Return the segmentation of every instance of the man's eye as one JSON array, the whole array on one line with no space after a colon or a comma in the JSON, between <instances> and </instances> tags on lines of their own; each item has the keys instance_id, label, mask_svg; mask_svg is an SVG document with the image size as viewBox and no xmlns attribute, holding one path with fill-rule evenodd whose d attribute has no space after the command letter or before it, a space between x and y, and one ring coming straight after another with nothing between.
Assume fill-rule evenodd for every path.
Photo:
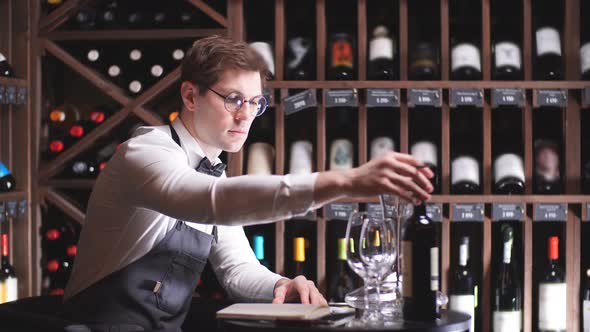
<instances>
[{"instance_id":1,"label":"man's eye","mask_svg":"<svg viewBox=\"0 0 590 332\"><path fill-rule=\"evenodd\" d=\"M227 96L227 100L237 105L241 105L243 102L244 97L240 95L235 93L233 93Z\"/></svg>"}]
</instances>

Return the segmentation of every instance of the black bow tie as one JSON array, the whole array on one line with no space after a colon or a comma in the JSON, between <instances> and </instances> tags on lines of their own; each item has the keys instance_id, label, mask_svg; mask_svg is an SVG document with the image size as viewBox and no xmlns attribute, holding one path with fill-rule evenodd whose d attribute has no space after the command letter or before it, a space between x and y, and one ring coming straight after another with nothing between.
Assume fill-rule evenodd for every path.
<instances>
[{"instance_id":1,"label":"black bow tie","mask_svg":"<svg viewBox=\"0 0 590 332\"><path fill-rule=\"evenodd\" d=\"M226 165L222 163L216 164L218 165L213 166L207 157L203 157L196 168L196 171L202 173L214 176L219 177L221 176L226 167Z\"/></svg>"}]
</instances>

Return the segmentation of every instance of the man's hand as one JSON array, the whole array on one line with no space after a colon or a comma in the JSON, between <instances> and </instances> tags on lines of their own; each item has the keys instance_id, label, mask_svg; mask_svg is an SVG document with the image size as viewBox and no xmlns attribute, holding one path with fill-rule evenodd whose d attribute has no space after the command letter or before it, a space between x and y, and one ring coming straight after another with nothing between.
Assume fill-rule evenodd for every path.
<instances>
[{"instance_id":1,"label":"man's hand","mask_svg":"<svg viewBox=\"0 0 590 332\"><path fill-rule=\"evenodd\" d=\"M303 304L312 304L327 305L327 302L315 285L313 281L307 279L303 276L300 275L293 279L281 279L275 283L273 304L281 304L287 302L300 302Z\"/></svg>"}]
</instances>

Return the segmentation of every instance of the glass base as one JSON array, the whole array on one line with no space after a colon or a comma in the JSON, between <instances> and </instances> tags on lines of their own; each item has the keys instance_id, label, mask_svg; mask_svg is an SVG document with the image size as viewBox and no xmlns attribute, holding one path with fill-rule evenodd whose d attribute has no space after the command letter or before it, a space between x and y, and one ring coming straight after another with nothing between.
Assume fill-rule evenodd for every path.
<instances>
[{"instance_id":1,"label":"glass base","mask_svg":"<svg viewBox=\"0 0 590 332\"><path fill-rule=\"evenodd\" d=\"M370 305L377 305L381 308L381 312L384 316L392 318L402 318L402 305L403 303L400 295L397 291L395 285L391 285L383 284L381 287L381 293L378 299L376 295L369 298ZM356 309L365 310L364 293L364 288L361 287L352 291L345 296L345 302L350 306Z\"/></svg>"}]
</instances>

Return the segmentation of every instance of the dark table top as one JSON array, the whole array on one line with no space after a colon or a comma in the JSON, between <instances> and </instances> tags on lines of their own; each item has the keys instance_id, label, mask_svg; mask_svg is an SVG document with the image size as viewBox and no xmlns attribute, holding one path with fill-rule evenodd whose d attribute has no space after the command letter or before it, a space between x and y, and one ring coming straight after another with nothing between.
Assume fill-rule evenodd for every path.
<instances>
[{"instance_id":1,"label":"dark table top","mask_svg":"<svg viewBox=\"0 0 590 332\"><path fill-rule=\"evenodd\" d=\"M432 322L401 322L392 326L380 327L363 326L359 327L337 326L336 327L303 322L256 321L250 320L219 320L219 326L221 331L228 332L244 332L267 331L309 332L312 331L324 332L329 331L345 332L366 331L382 331L431 332L452 332L465 331L470 328L470 320L468 315L456 312L443 310L440 319Z\"/></svg>"}]
</instances>

